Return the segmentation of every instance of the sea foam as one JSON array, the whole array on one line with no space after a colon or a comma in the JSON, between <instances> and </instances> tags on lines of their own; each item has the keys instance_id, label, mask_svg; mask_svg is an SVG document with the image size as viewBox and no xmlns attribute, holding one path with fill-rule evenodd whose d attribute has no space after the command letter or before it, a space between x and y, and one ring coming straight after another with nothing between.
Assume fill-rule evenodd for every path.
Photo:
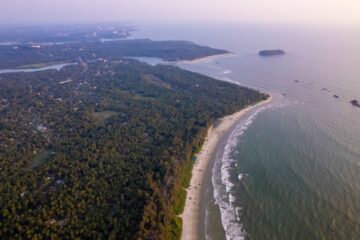
<instances>
[{"instance_id":1,"label":"sea foam","mask_svg":"<svg viewBox=\"0 0 360 240\"><path fill-rule=\"evenodd\" d=\"M237 182L232 181L231 175L232 176L237 165L236 159L232 158L232 155L240 137L248 128L255 119L258 113L268 108L264 106L257 109L247 118L243 120L238 124L230 135L227 142L223 153L217 153L216 160L212 172L212 181L214 189L214 195L215 203L219 206L223 228L224 228L227 240L241 240L245 239L246 233L243 229L240 219L241 208L235 204L236 202L236 196L232 193L232 189L236 184ZM242 180L243 176L240 173L238 182Z\"/></svg>"}]
</instances>

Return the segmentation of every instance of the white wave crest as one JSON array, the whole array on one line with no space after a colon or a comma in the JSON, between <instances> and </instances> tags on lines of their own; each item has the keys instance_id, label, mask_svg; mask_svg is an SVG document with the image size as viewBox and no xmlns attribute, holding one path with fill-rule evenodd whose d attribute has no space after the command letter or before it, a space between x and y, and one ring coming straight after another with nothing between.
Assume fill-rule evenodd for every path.
<instances>
[{"instance_id":1,"label":"white wave crest","mask_svg":"<svg viewBox=\"0 0 360 240\"><path fill-rule=\"evenodd\" d=\"M238 85L240 85L240 83L233 80L229 78L224 77L222 78L221 79L221 80L232 83Z\"/></svg>"},{"instance_id":2,"label":"white wave crest","mask_svg":"<svg viewBox=\"0 0 360 240\"><path fill-rule=\"evenodd\" d=\"M227 240L244 240L246 235L241 224L240 217L241 208L239 206L235 206L236 198L231 192L232 187L234 187L235 183L231 181L231 176L234 169L237 165L236 160L232 158L232 155L240 137L248 128L255 119L258 113L268 108L264 106L257 109L246 119L239 123L229 137L222 155L218 153L212 172L212 181L214 189L214 195L215 203L219 206L222 224L224 228ZM240 181L244 178L241 173L238 177Z\"/></svg>"}]
</instances>

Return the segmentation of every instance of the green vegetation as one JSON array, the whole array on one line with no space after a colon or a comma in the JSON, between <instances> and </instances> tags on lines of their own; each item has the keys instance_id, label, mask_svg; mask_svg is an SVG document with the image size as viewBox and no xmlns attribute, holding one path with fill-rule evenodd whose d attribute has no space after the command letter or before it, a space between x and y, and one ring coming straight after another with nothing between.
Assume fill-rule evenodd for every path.
<instances>
[{"instance_id":1,"label":"green vegetation","mask_svg":"<svg viewBox=\"0 0 360 240\"><path fill-rule=\"evenodd\" d=\"M267 95L245 88L170 66L151 66L128 58L115 61L88 63L87 72L80 66L68 66L59 71L53 70L30 73L2 74L0 83L0 239L178 239L181 233L181 220L176 215L182 211L185 199L184 188L189 184L194 155L202 145L209 126L216 119L235 112L251 104L266 99ZM29 166L36 169L29 171Z\"/></svg>"},{"instance_id":2,"label":"green vegetation","mask_svg":"<svg viewBox=\"0 0 360 240\"><path fill-rule=\"evenodd\" d=\"M175 199L174 209L174 213L177 215L180 215L184 210L186 199L186 190L182 188L177 192L179 193Z\"/></svg>"},{"instance_id":3,"label":"green vegetation","mask_svg":"<svg viewBox=\"0 0 360 240\"><path fill-rule=\"evenodd\" d=\"M58 45L44 45L39 48L35 48L30 45L16 45L14 50L14 45L10 46L0 46L0 69L9 68L15 68L20 66L35 67L44 66L44 64L50 65L53 62L75 62L79 61L79 57L86 61L107 60L115 60L124 57L156 57L167 61L188 60L220 54L229 53L226 51L198 45L191 42L183 41L153 41L144 39L138 40L126 40L110 42L87 42L73 43Z\"/></svg>"},{"instance_id":4,"label":"green vegetation","mask_svg":"<svg viewBox=\"0 0 360 240\"><path fill-rule=\"evenodd\" d=\"M172 240L177 240L181 239L182 227L182 219L179 217L174 216L171 221L171 234L169 239Z\"/></svg>"},{"instance_id":5,"label":"green vegetation","mask_svg":"<svg viewBox=\"0 0 360 240\"><path fill-rule=\"evenodd\" d=\"M46 150L44 151L39 153L34 156L30 164L29 169L33 169L42 165L46 163L46 161L50 159L51 153L51 151L50 150Z\"/></svg>"},{"instance_id":6,"label":"green vegetation","mask_svg":"<svg viewBox=\"0 0 360 240\"><path fill-rule=\"evenodd\" d=\"M117 116L119 113L112 111L103 111L99 112L93 112L90 114L92 119L94 123L98 125L103 123L109 118L115 116Z\"/></svg>"}]
</instances>

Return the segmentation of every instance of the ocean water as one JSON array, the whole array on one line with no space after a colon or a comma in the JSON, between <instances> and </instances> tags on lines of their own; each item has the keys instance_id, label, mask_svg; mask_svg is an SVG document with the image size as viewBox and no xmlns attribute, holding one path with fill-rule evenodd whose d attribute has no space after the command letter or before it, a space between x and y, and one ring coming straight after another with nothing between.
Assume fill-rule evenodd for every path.
<instances>
[{"instance_id":1,"label":"ocean water","mask_svg":"<svg viewBox=\"0 0 360 240\"><path fill-rule=\"evenodd\" d=\"M320 27L231 24L223 25L200 24L196 25L139 26L139 31L132 37L148 37L154 39L174 39L189 40L201 44L230 50L234 54L222 58L190 64L177 64L186 69L267 92L274 96L274 101L266 107L249 112L235 129L227 141L224 151L219 151L212 171L213 175L209 185L202 238L206 239L305 240L319 239L350 240L360 240L360 109L351 105L349 101L360 98L360 27ZM263 58L257 55L258 50L283 48L287 55Z\"/></svg>"}]
</instances>

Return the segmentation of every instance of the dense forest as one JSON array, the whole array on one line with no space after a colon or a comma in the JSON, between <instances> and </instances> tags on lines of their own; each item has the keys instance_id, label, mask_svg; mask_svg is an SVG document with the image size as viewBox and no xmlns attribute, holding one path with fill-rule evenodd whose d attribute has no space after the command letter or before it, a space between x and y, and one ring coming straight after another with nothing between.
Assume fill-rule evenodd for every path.
<instances>
[{"instance_id":1,"label":"dense forest","mask_svg":"<svg viewBox=\"0 0 360 240\"><path fill-rule=\"evenodd\" d=\"M0 74L0 239L177 239L182 223L175 217L176 211L174 207L182 187L181 176L192 161L191 157L203 142L207 129L214 120L237 111L268 97L264 94L170 66L159 65L154 67L134 60L122 59L114 61L89 63L88 69L78 65L65 67L60 71L53 70L30 73Z\"/></svg>"},{"instance_id":2,"label":"dense forest","mask_svg":"<svg viewBox=\"0 0 360 240\"><path fill-rule=\"evenodd\" d=\"M185 196L183 188L189 180L194 155L203 143L208 127L218 118L235 112L268 97L264 94L170 66L159 65L154 67L125 57L157 57L167 61L188 60L225 53L226 51L198 45L184 41L153 41L145 39L140 40L100 41L105 38L127 37L131 28L100 26L87 28L57 28L22 31L20 40L15 43L0 45L0 68L34 68L61 63L80 63L63 68L59 71L52 70L29 73L0 74L0 212L0 238L10 239L179 239L181 231L181 219L176 216L181 213ZM34 38L38 40L66 41L58 44L20 42ZM4 36L19 39L18 34Z\"/></svg>"},{"instance_id":3,"label":"dense forest","mask_svg":"<svg viewBox=\"0 0 360 240\"><path fill-rule=\"evenodd\" d=\"M204 46L200 46L191 42L183 41L154 41L146 39L138 39L136 40L126 40L106 42L87 42L71 43L56 45L26 44L16 45L0 45L0 69L20 67L28 67L35 64L50 65L60 62L76 62L81 58L87 61L105 60L112 60L119 59L123 57L156 57L167 61L188 60L220 54L228 53L227 51L212 48Z\"/></svg>"}]
</instances>

